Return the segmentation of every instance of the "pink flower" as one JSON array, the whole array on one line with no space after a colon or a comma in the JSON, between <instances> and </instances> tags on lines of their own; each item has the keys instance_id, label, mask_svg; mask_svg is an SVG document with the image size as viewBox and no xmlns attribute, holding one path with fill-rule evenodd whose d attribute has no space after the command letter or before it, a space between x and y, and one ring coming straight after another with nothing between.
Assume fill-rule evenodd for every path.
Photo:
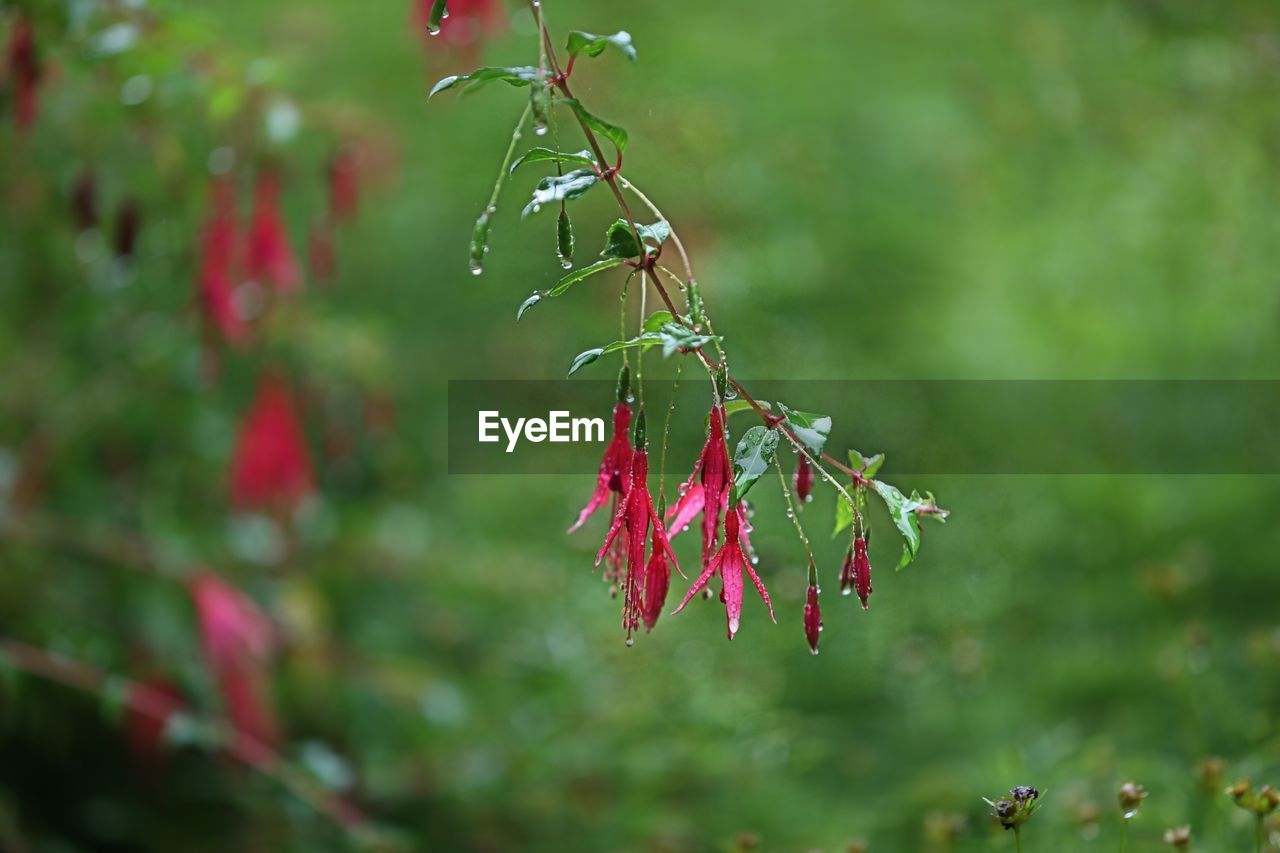
<instances>
[{"instance_id":1,"label":"pink flower","mask_svg":"<svg viewBox=\"0 0 1280 853\"><path fill-rule=\"evenodd\" d=\"M228 180L218 180L212 185L209 206L201 236L201 254L197 285L199 301L208 324L231 344L243 343L249 336L249 329L236 304L233 274L235 269L237 223L234 188Z\"/></svg>"},{"instance_id":2,"label":"pink flower","mask_svg":"<svg viewBox=\"0 0 1280 853\"><path fill-rule=\"evenodd\" d=\"M250 278L273 285L278 292L285 293L295 290L301 283L300 272L291 247L286 227L279 206L279 182L275 175L267 172L259 177L255 190L254 208L247 237L246 256L246 271Z\"/></svg>"},{"instance_id":3,"label":"pink flower","mask_svg":"<svg viewBox=\"0 0 1280 853\"><path fill-rule=\"evenodd\" d=\"M674 536L684 530L701 511L703 518L702 566L707 567L716 549L720 516L728 505L729 491L732 484L732 470L727 448L724 430L724 411L721 405L713 405L710 415L707 440L689 478L681 487L681 497L668 512L668 520Z\"/></svg>"},{"instance_id":4,"label":"pink flower","mask_svg":"<svg viewBox=\"0 0 1280 853\"><path fill-rule=\"evenodd\" d=\"M819 592L816 585L810 584L807 591L806 603L804 607L804 625L805 635L813 655L818 655L820 634L823 628L819 602Z\"/></svg>"},{"instance_id":5,"label":"pink flower","mask_svg":"<svg viewBox=\"0 0 1280 853\"><path fill-rule=\"evenodd\" d=\"M856 591L864 610L868 608L868 599L872 591L871 580L871 568L868 556L866 539L861 536L856 536L842 566L840 580L842 594L847 595L852 591Z\"/></svg>"},{"instance_id":6,"label":"pink flower","mask_svg":"<svg viewBox=\"0 0 1280 853\"><path fill-rule=\"evenodd\" d=\"M252 406L242 422L232 462L231 479L231 498L233 505L239 508L289 509L313 490L313 474L305 437L297 415L293 398L284 382L269 373L261 380Z\"/></svg>"},{"instance_id":7,"label":"pink flower","mask_svg":"<svg viewBox=\"0 0 1280 853\"><path fill-rule=\"evenodd\" d=\"M807 501L811 493L814 480L813 472L806 456L799 454L794 476L794 486L797 496L802 502Z\"/></svg>"},{"instance_id":8,"label":"pink flower","mask_svg":"<svg viewBox=\"0 0 1280 853\"><path fill-rule=\"evenodd\" d=\"M620 532L626 532L626 564L622 587L623 601L623 626L630 640L631 632L639 626L640 614L645 611L644 590L647 586L645 555L645 546L652 523L654 551L663 551L674 567L679 568L661 520L657 517L647 484L648 463L641 424L638 428L640 436L637 440L639 445L632 454L627 488L595 563L598 567ZM655 596L660 585L655 579ZM656 570L662 571L665 563Z\"/></svg>"},{"instance_id":9,"label":"pink flower","mask_svg":"<svg viewBox=\"0 0 1280 853\"><path fill-rule=\"evenodd\" d=\"M190 588L199 621L202 647L206 661L218 685L228 718L238 733L262 744L274 743L277 732L276 718L267 698L267 662L276 645L276 631L268 618L250 598L208 570L200 570L191 582ZM238 753L256 753L232 745Z\"/></svg>"},{"instance_id":10,"label":"pink flower","mask_svg":"<svg viewBox=\"0 0 1280 853\"><path fill-rule=\"evenodd\" d=\"M628 433L632 414L630 406L624 401L619 401L613 410L613 433L599 466L596 487L586 506L580 512L577 519L567 531L571 533L578 529L609 497L611 492L620 495L625 494L632 454Z\"/></svg>"},{"instance_id":11,"label":"pink flower","mask_svg":"<svg viewBox=\"0 0 1280 853\"><path fill-rule=\"evenodd\" d=\"M14 81L15 119L17 126L24 131L34 124L38 111L38 84L42 75L36 46L34 24L26 13L19 13L11 34L8 50L8 77Z\"/></svg>"},{"instance_id":12,"label":"pink flower","mask_svg":"<svg viewBox=\"0 0 1280 853\"><path fill-rule=\"evenodd\" d=\"M725 605L729 639L733 638L739 628L744 590L743 571L748 574L768 609L771 619L776 623L768 593L743 551L740 543L741 507L740 502L727 512L725 519L725 542L687 593L675 613L681 612L697 592L701 590L718 570L722 579L721 599Z\"/></svg>"},{"instance_id":13,"label":"pink flower","mask_svg":"<svg viewBox=\"0 0 1280 853\"><path fill-rule=\"evenodd\" d=\"M671 572L671 566L668 560L669 543L664 543L665 531L660 523L655 522L653 526L649 559L645 567L643 591L643 619L647 630L652 630L661 613L669 591Z\"/></svg>"}]
</instances>

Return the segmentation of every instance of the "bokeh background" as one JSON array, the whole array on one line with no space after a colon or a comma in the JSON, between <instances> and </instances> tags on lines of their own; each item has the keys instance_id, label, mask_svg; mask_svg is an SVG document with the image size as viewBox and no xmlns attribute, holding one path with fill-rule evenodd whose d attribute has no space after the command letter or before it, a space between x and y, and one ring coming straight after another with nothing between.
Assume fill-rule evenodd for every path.
<instances>
[{"instance_id":1,"label":"bokeh background","mask_svg":"<svg viewBox=\"0 0 1280 853\"><path fill-rule=\"evenodd\" d=\"M834 593L843 542L828 540L834 498L824 489L804 511L826 587L822 655L811 657L802 638L803 558L771 481L757 487L756 543L781 624L750 600L738 639L726 643L720 609L707 601L625 647L615 602L589 566L604 520L567 539L562 531L591 488L590 477L446 476L446 380L559 378L572 355L611 337L618 281L599 279L513 323L515 306L558 276L551 218L518 219L534 174L516 177L500 205L484 275L467 274L467 243L523 103L515 89L425 99L436 78L477 65L536 61L529 13L496 3L432 41L407 3L79 1L3 5L4 42L30 19L38 55L38 113L20 128L22 62L7 56L0 169L0 846L7 850L846 850L1012 850L981 801L1019 783L1043 788L1045 806L1024 833L1027 851L1118 849L1117 785L1132 777L1151 793L1132 827L1130 850L1160 850L1165 827L1190 823L1199 850L1253 850L1253 824L1220 791L1237 777L1280 783L1280 588L1275 477L895 477L911 460L888 460L887 479L936 493L952 520L929 530L918 562L896 575L891 530L874 543L875 593L868 613ZM1093 0L778 4L753 0L653 3L547 0L552 30L631 31L641 62L612 53L578 64L574 89L593 109L631 131L625 172L664 208L689 245L709 307L743 378L1276 378L1280 164L1280 11L1266 0ZM253 341L233 348L211 333L195 294L214 171L233 186L246 220L255 179L278 174L283 219L307 281L253 322ZM314 469L315 493L288 511L244 511L229 499L230 459L262 374L288 377ZM200 628L212 575L257 604L223 600L221 628L237 637L240 686L274 711L267 756L244 748L218 724L240 704ZM330 223L327 166L337 151L356 152L359 213ZM617 214L599 190L573 205L583 258ZM148 725L128 697L173 697L164 725ZM118 234L126 204L138 211L136 245L120 259ZM75 199L85 173L93 174L96 216L87 220ZM858 423L836 423L832 447L859 446ZM329 239L337 266L330 276L307 244ZM683 411L675 428L696 433L702 413Z\"/></svg>"}]
</instances>

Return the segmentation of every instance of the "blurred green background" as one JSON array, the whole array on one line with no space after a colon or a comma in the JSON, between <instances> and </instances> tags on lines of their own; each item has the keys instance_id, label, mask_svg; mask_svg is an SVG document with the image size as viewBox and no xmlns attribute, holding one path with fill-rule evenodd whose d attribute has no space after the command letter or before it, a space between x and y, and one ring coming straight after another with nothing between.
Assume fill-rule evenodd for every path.
<instances>
[{"instance_id":1,"label":"blurred green background","mask_svg":"<svg viewBox=\"0 0 1280 853\"><path fill-rule=\"evenodd\" d=\"M1238 777L1280 783L1280 545L1275 477L939 477L902 483L887 460L887 480L935 492L952 520L928 528L921 558L897 575L891 530L874 545L875 593L868 613L834 592L843 542L828 540L834 496L824 487L804 512L825 586L822 655L809 656L800 626L805 563L771 479L757 488L756 543L780 624L749 599L740 635L728 644L716 602L701 603L626 648L606 586L589 569L604 519L567 539L562 530L590 491L590 478L446 476L446 380L560 377L571 356L612 336L618 281L601 278L512 322L517 304L558 277L551 216L518 221L533 173L516 176L501 203L484 275L467 274L467 243L523 103L514 89L425 99L434 80L474 65L536 62L530 15L508 4L503 25L465 48L426 41L403 2L78 3L33 5L47 68L38 123L23 135L5 113L0 170L0 634L118 673L164 672L202 713L219 711L182 577L208 565L258 600L287 638L271 676L289 766L361 808L380 839L338 829L269 777L244 771L201 742L179 743L158 772L131 759L116 702L8 670L0 688L0 848L18 850L325 850L367 843L436 850L841 850L858 838L874 851L1013 850L980 801L1021 783L1045 789L1045 806L1024 833L1027 851L1118 849L1117 785L1133 777L1151 793L1132 829L1131 850L1159 850L1164 828L1189 822L1202 851L1253 850L1252 823L1219 792ZM614 53L578 64L574 91L594 110L631 131L625 173L659 203L685 239L737 375L749 378L1275 378L1280 181L1280 10L1264 0L1047 0L1043 2L653 3L547 0L552 30L631 31L641 58L635 67ZM279 310L256 347L224 354L216 382L205 374L191 293L210 151L231 145L242 188L259 164L276 163L295 247L324 198L322 167L335 146L355 138L368 164L359 219L337 235L338 276ZM285 364L301 384L320 491L300 512L293 543L270 518L229 513L225 474L238 422L263 364ZM144 211L139 249L126 273L82 242L68 215L70 186L86 163L95 167L104 206L134 195ZM582 258L617 214L600 189L573 205ZM368 394L394 401L394 427L378 436L355 423ZM131 48L107 55L91 46L114 21L146 20ZM155 82L149 101L123 105L121 84L141 74ZM836 423L832 447L860 446L857 423ZM1214 755L1227 769L1205 789L1197 768ZM294 109L297 134L261 132ZM684 411L675 428L699 431L702 413ZM676 543L692 565L693 536Z\"/></svg>"}]
</instances>

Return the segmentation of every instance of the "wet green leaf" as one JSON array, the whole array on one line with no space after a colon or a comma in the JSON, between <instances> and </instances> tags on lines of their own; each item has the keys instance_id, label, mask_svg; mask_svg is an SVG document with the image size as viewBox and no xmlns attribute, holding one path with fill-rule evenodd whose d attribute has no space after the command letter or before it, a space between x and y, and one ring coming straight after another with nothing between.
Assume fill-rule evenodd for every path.
<instances>
[{"instance_id":1,"label":"wet green leaf","mask_svg":"<svg viewBox=\"0 0 1280 853\"><path fill-rule=\"evenodd\" d=\"M555 286L551 288L547 295L552 296L557 296L562 294L575 284L593 275L621 264L621 259L606 259L585 267L580 268L569 273L560 279Z\"/></svg>"},{"instance_id":2,"label":"wet green leaf","mask_svg":"<svg viewBox=\"0 0 1280 853\"><path fill-rule=\"evenodd\" d=\"M913 492L910 498L905 497L895 487L878 480L871 480L871 486L884 502L890 516L903 538L904 544L903 553L896 567L898 570L909 564L918 553L921 543L921 535L915 510L921 503L919 495Z\"/></svg>"},{"instance_id":3,"label":"wet green leaf","mask_svg":"<svg viewBox=\"0 0 1280 853\"><path fill-rule=\"evenodd\" d=\"M624 152L628 141L627 131L619 126L610 123L596 116L585 109L577 99L561 99L560 102L571 108L582 122L594 132L599 134L610 140L620 152Z\"/></svg>"},{"instance_id":4,"label":"wet green leaf","mask_svg":"<svg viewBox=\"0 0 1280 853\"><path fill-rule=\"evenodd\" d=\"M571 376L582 367L595 361L603 354L604 348L595 348L583 352L575 357L567 374Z\"/></svg>"},{"instance_id":5,"label":"wet green leaf","mask_svg":"<svg viewBox=\"0 0 1280 853\"><path fill-rule=\"evenodd\" d=\"M544 294L536 292L527 298L519 307L516 314L516 321L519 322L525 312L534 305L542 300Z\"/></svg>"},{"instance_id":6,"label":"wet green leaf","mask_svg":"<svg viewBox=\"0 0 1280 853\"><path fill-rule=\"evenodd\" d=\"M780 401L778 405L793 433L815 456L821 454L832 427L832 420L829 416L797 411L790 408Z\"/></svg>"},{"instance_id":7,"label":"wet green leaf","mask_svg":"<svg viewBox=\"0 0 1280 853\"><path fill-rule=\"evenodd\" d=\"M599 180L592 170L581 169L569 172L563 175L549 176L542 179L535 188L532 199L522 212L522 218L537 212L546 205L579 198L592 188Z\"/></svg>"},{"instance_id":8,"label":"wet green leaf","mask_svg":"<svg viewBox=\"0 0 1280 853\"><path fill-rule=\"evenodd\" d=\"M865 456L858 451L850 449L849 456L851 467L859 471L868 479L874 478L883 464L885 458L883 452L872 456Z\"/></svg>"},{"instance_id":9,"label":"wet green leaf","mask_svg":"<svg viewBox=\"0 0 1280 853\"><path fill-rule=\"evenodd\" d=\"M622 31L608 35L600 35L579 31L571 31L568 36L566 50L571 56L582 53L590 57L597 57L610 45L614 46L633 62L637 61L637 54L633 44L632 38L628 32Z\"/></svg>"},{"instance_id":10,"label":"wet green leaf","mask_svg":"<svg viewBox=\"0 0 1280 853\"><path fill-rule=\"evenodd\" d=\"M495 82L504 82L516 87L528 86L538 77L539 71L536 66L521 66L499 67L482 67L466 74L445 77L435 84L428 94L428 100L437 94L465 83L462 94L468 94Z\"/></svg>"},{"instance_id":11,"label":"wet green leaf","mask_svg":"<svg viewBox=\"0 0 1280 853\"><path fill-rule=\"evenodd\" d=\"M594 165L595 161L590 152L585 150L575 153L559 152L543 147L535 147L526 152L515 161L510 168L510 173L514 173L518 167L526 163L550 161L557 161L584 165L589 167Z\"/></svg>"},{"instance_id":12,"label":"wet green leaf","mask_svg":"<svg viewBox=\"0 0 1280 853\"><path fill-rule=\"evenodd\" d=\"M756 425L745 432L735 450L733 461L736 492L738 499L743 499L753 484L768 470L774 458L779 439L779 431Z\"/></svg>"},{"instance_id":13,"label":"wet green leaf","mask_svg":"<svg viewBox=\"0 0 1280 853\"><path fill-rule=\"evenodd\" d=\"M645 249L636 241L636 234L626 220L619 219L610 225L606 233L606 245L600 254L605 257L630 258L640 257ZM670 228L667 222L661 221L648 225L636 224L641 240L651 240L660 246L670 235Z\"/></svg>"}]
</instances>

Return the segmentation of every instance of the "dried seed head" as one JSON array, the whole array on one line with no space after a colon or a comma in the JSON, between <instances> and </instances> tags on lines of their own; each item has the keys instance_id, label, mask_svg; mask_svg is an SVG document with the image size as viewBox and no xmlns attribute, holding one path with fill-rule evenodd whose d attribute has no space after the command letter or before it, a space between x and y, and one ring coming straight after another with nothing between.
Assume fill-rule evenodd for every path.
<instances>
[{"instance_id":1,"label":"dried seed head","mask_svg":"<svg viewBox=\"0 0 1280 853\"><path fill-rule=\"evenodd\" d=\"M1033 786L1017 786L1009 791L1007 798L996 801L986 800L991 809L993 815L1005 829L1016 829L1026 822L1033 816L1040 806L1040 792Z\"/></svg>"},{"instance_id":2,"label":"dried seed head","mask_svg":"<svg viewBox=\"0 0 1280 853\"><path fill-rule=\"evenodd\" d=\"M1239 804L1248 797L1251 790L1251 782L1248 780L1240 780L1227 789L1227 793Z\"/></svg>"},{"instance_id":3,"label":"dried seed head","mask_svg":"<svg viewBox=\"0 0 1280 853\"><path fill-rule=\"evenodd\" d=\"M1121 785L1118 794L1118 801L1125 818L1132 818L1138 811L1147 794L1144 787L1132 781L1127 781Z\"/></svg>"},{"instance_id":4,"label":"dried seed head","mask_svg":"<svg viewBox=\"0 0 1280 853\"><path fill-rule=\"evenodd\" d=\"M1163 836L1165 843L1177 849L1189 849L1191 842L1191 831L1189 826L1182 826L1166 830Z\"/></svg>"}]
</instances>

